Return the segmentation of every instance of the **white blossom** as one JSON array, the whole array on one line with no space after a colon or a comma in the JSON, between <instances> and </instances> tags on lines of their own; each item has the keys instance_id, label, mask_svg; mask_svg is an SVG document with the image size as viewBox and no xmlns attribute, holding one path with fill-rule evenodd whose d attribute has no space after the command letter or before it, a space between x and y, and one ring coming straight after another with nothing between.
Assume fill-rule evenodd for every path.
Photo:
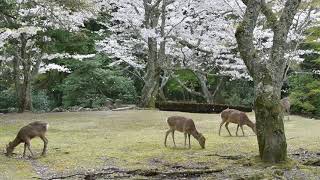
<instances>
[{"instance_id":1,"label":"white blossom","mask_svg":"<svg viewBox=\"0 0 320 180\"><path fill-rule=\"evenodd\" d=\"M57 70L58 72L62 72L71 73L71 71L67 68L64 66L59 65L51 63L52 64L45 65L39 69L39 73L44 73L51 70Z\"/></svg>"}]
</instances>

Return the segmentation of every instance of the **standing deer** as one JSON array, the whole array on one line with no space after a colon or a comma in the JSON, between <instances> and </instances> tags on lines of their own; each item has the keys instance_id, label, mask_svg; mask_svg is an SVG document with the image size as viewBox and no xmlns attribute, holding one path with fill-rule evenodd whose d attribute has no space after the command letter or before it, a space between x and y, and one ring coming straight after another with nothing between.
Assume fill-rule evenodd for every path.
<instances>
[{"instance_id":1,"label":"standing deer","mask_svg":"<svg viewBox=\"0 0 320 180\"><path fill-rule=\"evenodd\" d=\"M282 99L281 98L280 103L284 110L287 114L288 120L291 120L289 119L290 113L290 102L289 97L286 97Z\"/></svg>"},{"instance_id":2,"label":"standing deer","mask_svg":"<svg viewBox=\"0 0 320 180\"><path fill-rule=\"evenodd\" d=\"M43 156L46 154L48 141L46 137L45 138L45 133L47 132L49 125L48 123L43 122L39 121L35 121L21 128L16 137L11 143L10 141L6 148L6 155L9 156L13 153L15 147L19 145L20 143L24 143L24 148L23 157L25 157L26 153L26 149L27 147L32 156L33 158L34 156L34 155L30 147L30 143L31 139L36 138L34 137L39 137L43 140L44 144L42 155Z\"/></svg>"},{"instance_id":3,"label":"standing deer","mask_svg":"<svg viewBox=\"0 0 320 180\"><path fill-rule=\"evenodd\" d=\"M239 126L241 129L244 137L243 125L246 125L250 127L256 135L256 127L255 123L252 122L245 113L238 110L228 108L228 109L223 110L221 113L222 122L221 122L219 131L219 135L220 137L221 128L224 123L226 123L225 126L230 136L232 136L228 128L229 123L233 123L238 125L237 126L236 136L238 136L238 132Z\"/></svg>"},{"instance_id":4,"label":"standing deer","mask_svg":"<svg viewBox=\"0 0 320 180\"><path fill-rule=\"evenodd\" d=\"M191 119L180 116L172 116L167 118L167 122L170 128L166 133L164 144L166 148L167 147L166 143L167 139L167 137L171 131L172 135L172 137L175 148L176 146L174 136L175 129L176 130L184 133L185 141L184 146L186 146L186 142L187 136L188 134L189 142L189 149L191 148L190 141L190 135L192 135L199 143L200 145L204 150L205 146L205 138L202 134L198 132L196 128L193 120Z\"/></svg>"}]
</instances>

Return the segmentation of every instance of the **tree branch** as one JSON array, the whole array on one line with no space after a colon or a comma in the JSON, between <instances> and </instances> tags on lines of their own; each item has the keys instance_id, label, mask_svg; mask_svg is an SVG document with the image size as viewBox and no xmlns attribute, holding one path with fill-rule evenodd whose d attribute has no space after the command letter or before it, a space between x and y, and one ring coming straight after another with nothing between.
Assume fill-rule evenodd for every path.
<instances>
[{"instance_id":1,"label":"tree branch","mask_svg":"<svg viewBox=\"0 0 320 180\"><path fill-rule=\"evenodd\" d=\"M286 47L286 43L290 26L291 26L295 15L301 2L301 0L287 0L287 1L284 8L280 18L278 22L274 28L273 29L274 33L273 44L271 52L271 59L270 64L275 70L276 71L283 72L285 69L286 62L285 64L285 59L283 58L285 51ZM282 78L281 80L277 80L282 82L283 80Z\"/></svg>"},{"instance_id":2,"label":"tree branch","mask_svg":"<svg viewBox=\"0 0 320 180\"><path fill-rule=\"evenodd\" d=\"M184 84L177 76L172 73L169 75L179 83L179 85L180 85L188 92L191 94L202 97L204 96L202 94L191 89Z\"/></svg>"},{"instance_id":3,"label":"tree branch","mask_svg":"<svg viewBox=\"0 0 320 180\"><path fill-rule=\"evenodd\" d=\"M178 39L178 37L174 36L170 35L172 36L168 36L168 38L170 38L175 41L184 46L189 47L187 48L195 50L208 54L213 54L213 52L208 50L203 49L196 45L192 44L185 40Z\"/></svg>"},{"instance_id":4,"label":"tree branch","mask_svg":"<svg viewBox=\"0 0 320 180\"><path fill-rule=\"evenodd\" d=\"M244 4L248 5L247 6L247 7L243 20L237 28L236 31L236 40L237 38L238 47L241 57L246 65L251 76L254 78L254 72L253 74L256 65L255 65L254 61L257 61L259 58L253 42L253 32L256 26L257 19L259 15L259 13L261 9L260 3L258 3L254 1L243 0Z\"/></svg>"},{"instance_id":5,"label":"tree branch","mask_svg":"<svg viewBox=\"0 0 320 180\"><path fill-rule=\"evenodd\" d=\"M273 13L272 9L271 9L265 1L266 0L261 0L261 10L263 14L264 14L267 19L268 24L273 28L271 29L275 28L275 27L277 23L277 17L275 13Z\"/></svg>"}]
</instances>

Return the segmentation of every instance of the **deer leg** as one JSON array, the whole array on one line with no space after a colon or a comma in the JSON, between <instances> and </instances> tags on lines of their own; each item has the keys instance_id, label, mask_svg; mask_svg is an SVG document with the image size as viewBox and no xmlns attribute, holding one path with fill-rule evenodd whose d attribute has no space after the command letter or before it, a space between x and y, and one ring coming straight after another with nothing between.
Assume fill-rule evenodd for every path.
<instances>
[{"instance_id":1,"label":"deer leg","mask_svg":"<svg viewBox=\"0 0 320 180\"><path fill-rule=\"evenodd\" d=\"M219 132L219 136L220 136L221 130L221 128L224 123L224 122L223 120L220 124Z\"/></svg>"},{"instance_id":2,"label":"deer leg","mask_svg":"<svg viewBox=\"0 0 320 180\"><path fill-rule=\"evenodd\" d=\"M190 134L188 134L189 144L189 150L191 147L190 138Z\"/></svg>"},{"instance_id":3,"label":"deer leg","mask_svg":"<svg viewBox=\"0 0 320 180\"><path fill-rule=\"evenodd\" d=\"M185 137L184 146L186 146L187 134L188 133L184 133L184 139Z\"/></svg>"},{"instance_id":4,"label":"deer leg","mask_svg":"<svg viewBox=\"0 0 320 180\"><path fill-rule=\"evenodd\" d=\"M34 155L31 149L30 140L27 140L26 143L26 145L31 154L32 157L34 157Z\"/></svg>"},{"instance_id":5,"label":"deer leg","mask_svg":"<svg viewBox=\"0 0 320 180\"><path fill-rule=\"evenodd\" d=\"M228 128L228 126L229 122L228 121L225 125L226 128L230 136L232 136Z\"/></svg>"},{"instance_id":6,"label":"deer leg","mask_svg":"<svg viewBox=\"0 0 320 180\"><path fill-rule=\"evenodd\" d=\"M48 139L44 136L39 137L43 140L44 144L43 151L42 152L42 156L46 155L47 149Z\"/></svg>"},{"instance_id":7,"label":"deer leg","mask_svg":"<svg viewBox=\"0 0 320 180\"><path fill-rule=\"evenodd\" d=\"M240 125L239 124L237 125L236 136L238 136L238 130Z\"/></svg>"},{"instance_id":8,"label":"deer leg","mask_svg":"<svg viewBox=\"0 0 320 180\"><path fill-rule=\"evenodd\" d=\"M243 125L240 126L240 127L242 131L243 135L244 136L245 136L243 128Z\"/></svg>"},{"instance_id":9,"label":"deer leg","mask_svg":"<svg viewBox=\"0 0 320 180\"><path fill-rule=\"evenodd\" d=\"M167 147L166 143L167 141L167 137L171 131L171 129L170 129L166 132L164 144L166 148Z\"/></svg>"},{"instance_id":10,"label":"deer leg","mask_svg":"<svg viewBox=\"0 0 320 180\"><path fill-rule=\"evenodd\" d=\"M23 158L25 158L27 145L28 144L24 143L24 147Z\"/></svg>"},{"instance_id":11,"label":"deer leg","mask_svg":"<svg viewBox=\"0 0 320 180\"><path fill-rule=\"evenodd\" d=\"M176 131L172 130L172 137L174 145L175 148L176 146L174 136L174 132Z\"/></svg>"}]
</instances>

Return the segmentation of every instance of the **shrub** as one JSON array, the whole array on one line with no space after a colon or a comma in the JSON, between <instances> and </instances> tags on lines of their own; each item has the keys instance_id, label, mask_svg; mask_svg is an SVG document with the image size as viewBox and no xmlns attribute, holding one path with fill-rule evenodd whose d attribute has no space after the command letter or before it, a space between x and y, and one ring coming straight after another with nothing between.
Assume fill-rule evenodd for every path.
<instances>
[{"instance_id":1,"label":"shrub","mask_svg":"<svg viewBox=\"0 0 320 180\"><path fill-rule=\"evenodd\" d=\"M46 112L50 111L51 107L51 103L48 96L47 95L46 91L42 90L38 91L33 91L32 96L32 101L33 111L36 112Z\"/></svg>"},{"instance_id":2,"label":"shrub","mask_svg":"<svg viewBox=\"0 0 320 180\"><path fill-rule=\"evenodd\" d=\"M137 97L133 81L125 77L121 76L113 71L99 68L90 68L86 70L80 68L75 72L68 76L64 81L62 86L63 96L63 105L67 107L70 106L94 107L98 107L103 106L107 99L120 99L126 103L135 103L136 97Z\"/></svg>"},{"instance_id":3,"label":"shrub","mask_svg":"<svg viewBox=\"0 0 320 180\"><path fill-rule=\"evenodd\" d=\"M7 89L0 91L0 109L7 109L12 107L16 107L17 99L14 89L10 88L8 89Z\"/></svg>"},{"instance_id":4,"label":"shrub","mask_svg":"<svg viewBox=\"0 0 320 180\"><path fill-rule=\"evenodd\" d=\"M316 79L316 78L309 74L304 74L306 75L294 75L289 78L291 89L290 98L292 106L291 111L293 112L306 114L311 115L320 116L320 80Z\"/></svg>"}]
</instances>

